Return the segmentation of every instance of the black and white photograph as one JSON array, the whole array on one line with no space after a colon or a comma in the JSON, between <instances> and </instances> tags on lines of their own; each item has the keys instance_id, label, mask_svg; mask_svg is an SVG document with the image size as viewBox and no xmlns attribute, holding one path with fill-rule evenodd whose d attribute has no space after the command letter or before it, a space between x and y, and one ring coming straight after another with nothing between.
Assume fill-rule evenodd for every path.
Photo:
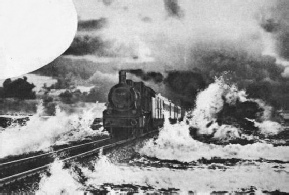
<instances>
[{"instance_id":1,"label":"black and white photograph","mask_svg":"<svg viewBox=\"0 0 289 195\"><path fill-rule=\"evenodd\" d=\"M0 194L71 195L180 195L289 195L289 0L0 0Z\"/></svg>"}]
</instances>

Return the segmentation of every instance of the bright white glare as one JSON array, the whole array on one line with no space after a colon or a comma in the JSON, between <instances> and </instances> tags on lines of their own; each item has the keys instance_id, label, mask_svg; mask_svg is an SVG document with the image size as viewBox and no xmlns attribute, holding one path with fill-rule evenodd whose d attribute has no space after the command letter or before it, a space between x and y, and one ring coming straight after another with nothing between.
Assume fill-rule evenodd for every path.
<instances>
[{"instance_id":1,"label":"bright white glare","mask_svg":"<svg viewBox=\"0 0 289 195\"><path fill-rule=\"evenodd\" d=\"M70 45L75 35L77 28L77 14L72 0L1 0L0 3L0 65L0 79L15 77L35 70L51 62L65 51Z\"/></svg>"}]
</instances>

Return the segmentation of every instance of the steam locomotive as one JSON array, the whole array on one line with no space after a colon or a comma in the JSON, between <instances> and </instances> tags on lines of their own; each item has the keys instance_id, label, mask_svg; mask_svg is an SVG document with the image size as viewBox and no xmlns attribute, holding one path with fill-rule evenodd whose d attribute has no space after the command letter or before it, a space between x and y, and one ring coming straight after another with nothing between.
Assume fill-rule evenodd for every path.
<instances>
[{"instance_id":1,"label":"steam locomotive","mask_svg":"<svg viewBox=\"0 0 289 195\"><path fill-rule=\"evenodd\" d=\"M108 102L107 109L103 111L103 125L105 130L109 131L112 138L117 139L122 139L135 138L155 130L164 125L164 116L166 112L172 122L180 121L184 116L184 110L156 92L142 82L136 82L126 79L126 70L121 70L119 73L119 83L112 87L108 95Z\"/></svg>"}]
</instances>

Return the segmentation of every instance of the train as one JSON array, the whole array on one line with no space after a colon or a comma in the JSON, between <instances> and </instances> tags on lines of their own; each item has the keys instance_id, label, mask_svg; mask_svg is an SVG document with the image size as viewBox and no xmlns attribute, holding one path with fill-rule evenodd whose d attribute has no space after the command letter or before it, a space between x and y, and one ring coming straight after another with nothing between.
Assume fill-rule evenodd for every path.
<instances>
[{"instance_id":1,"label":"train","mask_svg":"<svg viewBox=\"0 0 289 195\"><path fill-rule=\"evenodd\" d=\"M126 78L127 70L119 70L119 83L112 87L109 92L107 108L103 112L103 124L104 130L108 131L112 139L123 139L136 138L156 130L164 125L165 117L167 115L172 123L182 120L184 118L185 110L160 94L157 94L154 90L147 86L142 82L135 82Z\"/></svg>"}]
</instances>

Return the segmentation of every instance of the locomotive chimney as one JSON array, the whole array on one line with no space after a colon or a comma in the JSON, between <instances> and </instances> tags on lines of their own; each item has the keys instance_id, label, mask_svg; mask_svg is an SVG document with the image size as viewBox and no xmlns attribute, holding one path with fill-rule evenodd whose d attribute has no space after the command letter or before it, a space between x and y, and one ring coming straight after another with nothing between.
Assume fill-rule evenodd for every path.
<instances>
[{"instance_id":1,"label":"locomotive chimney","mask_svg":"<svg viewBox=\"0 0 289 195\"><path fill-rule=\"evenodd\" d=\"M120 70L119 73L119 83L126 83L126 71L124 70Z\"/></svg>"}]
</instances>

